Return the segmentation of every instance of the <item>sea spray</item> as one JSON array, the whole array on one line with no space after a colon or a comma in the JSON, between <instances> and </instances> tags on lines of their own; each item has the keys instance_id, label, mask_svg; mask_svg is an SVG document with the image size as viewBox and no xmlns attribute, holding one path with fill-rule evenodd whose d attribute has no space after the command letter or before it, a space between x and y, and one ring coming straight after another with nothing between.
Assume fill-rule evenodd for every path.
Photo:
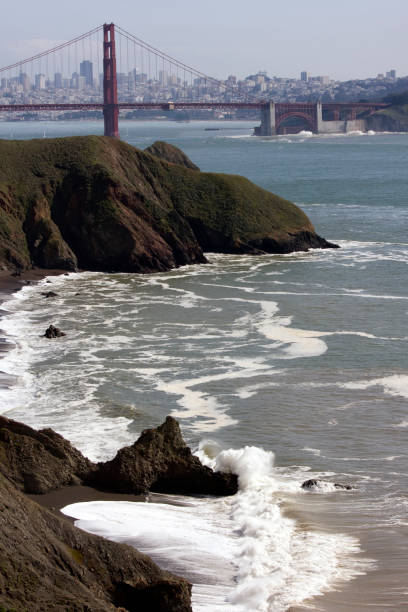
<instances>
[{"instance_id":1,"label":"sea spray","mask_svg":"<svg viewBox=\"0 0 408 612\"><path fill-rule=\"evenodd\" d=\"M354 557L359 551L358 540L341 534L320 533L300 527L296 520L285 516L282 507L286 495L305 495L294 473L291 477L279 473L274 466L274 454L254 446L235 449L222 450L216 441L206 440L200 444L197 454L206 464L221 470L237 473L239 480L239 492L231 498L198 498L152 494L152 503L112 502L95 502L76 504L64 508L63 512L78 519L76 524L82 529L122 542L126 542L148 554L163 567L186 577L193 582L193 612L214 612L220 610L239 612L283 612L290 606L322 593L341 581L348 580L367 569L369 562Z\"/></svg>"},{"instance_id":2,"label":"sea spray","mask_svg":"<svg viewBox=\"0 0 408 612\"><path fill-rule=\"evenodd\" d=\"M339 534L323 534L300 529L295 520L285 516L281 508L285 493L301 493L299 481L280 477L274 467L275 453L252 446L236 449L222 450L216 455L217 444L206 439L200 446L198 453L201 459L217 470L237 473L239 482L239 492L231 501L230 514L234 532L239 534L239 549L235 561L238 567L236 579L237 585L228 600L240 609L264 612L285 610L289 606L329 589L338 580L347 580L358 574L367 563L352 559L352 554L359 551L358 541L353 538ZM328 486L326 491L334 491L335 487Z\"/></svg>"}]
</instances>

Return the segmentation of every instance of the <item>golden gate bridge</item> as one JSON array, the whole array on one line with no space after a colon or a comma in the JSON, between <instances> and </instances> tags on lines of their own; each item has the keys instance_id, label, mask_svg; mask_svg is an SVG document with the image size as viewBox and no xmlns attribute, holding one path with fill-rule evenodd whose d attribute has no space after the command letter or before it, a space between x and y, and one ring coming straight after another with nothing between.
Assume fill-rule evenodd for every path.
<instances>
[{"instance_id":1,"label":"golden gate bridge","mask_svg":"<svg viewBox=\"0 0 408 612\"><path fill-rule=\"evenodd\" d=\"M99 110L103 112L105 136L119 138L119 111L124 110L161 110L166 111L200 109L227 111L235 109L260 109L261 124L254 133L265 136L282 133L288 120L295 119L302 121L305 127L316 133L326 130L332 131L359 127L357 115L362 112L371 113L388 105L383 103L274 103L239 90L233 83L217 80L166 54L123 29L112 23L99 26L69 41L0 69L1 87L14 101L16 91L22 100L17 103L0 104L0 112L77 111ZM53 101L43 100L48 76L50 71L55 73L53 90L57 99ZM99 76L102 67L102 82L91 95L94 86L93 71L94 62ZM70 100L75 95L65 93L72 83L75 90L82 91L81 100ZM38 99L34 100L28 95L32 82ZM63 79L64 72L70 73L73 67L72 79ZM83 58L77 73L80 54ZM118 59L122 71L117 70ZM327 118L323 122L323 111Z\"/></svg>"}]
</instances>

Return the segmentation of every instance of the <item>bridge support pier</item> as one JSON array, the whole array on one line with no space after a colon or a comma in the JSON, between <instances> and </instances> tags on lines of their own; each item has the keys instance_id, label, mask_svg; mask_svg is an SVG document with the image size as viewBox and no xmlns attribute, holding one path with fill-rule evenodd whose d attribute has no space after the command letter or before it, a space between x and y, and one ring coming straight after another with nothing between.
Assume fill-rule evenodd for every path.
<instances>
[{"instance_id":1,"label":"bridge support pier","mask_svg":"<svg viewBox=\"0 0 408 612\"><path fill-rule=\"evenodd\" d=\"M316 104L316 133L318 134L323 132L323 118L322 107L322 103L323 102L319 101Z\"/></svg>"},{"instance_id":2,"label":"bridge support pier","mask_svg":"<svg viewBox=\"0 0 408 612\"><path fill-rule=\"evenodd\" d=\"M265 104L261 109L261 123L259 127L255 128L254 135L261 136L271 136L276 134L275 102L271 101Z\"/></svg>"},{"instance_id":3,"label":"bridge support pier","mask_svg":"<svg viewBox=\"0 0 408 612\"><path fill-rule=\"evenodd\" d=\"M109 24L104 24L103 61L103 68L104 72L103 77L104 101L103 113L104 115L104 135L114 138L119 138L118 118L119 114L117 91L116 61L115 42L115 36L114 23Z\"/></svg>"}]
</instances>

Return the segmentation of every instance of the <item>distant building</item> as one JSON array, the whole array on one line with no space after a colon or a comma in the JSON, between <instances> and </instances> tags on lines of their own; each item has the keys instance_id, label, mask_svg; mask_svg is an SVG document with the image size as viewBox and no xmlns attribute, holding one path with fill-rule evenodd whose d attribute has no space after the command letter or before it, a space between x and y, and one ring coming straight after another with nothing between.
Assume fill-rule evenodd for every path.
<instances>
[{"instance_id":1,"label":"distant building","mask_svg":"<svg viewBox=\"0 0 408 612\"><path fill-rule=\"evenodd\" d=\"M163 70L159 71L159 80L162 86L166 86L168 83L168 73L165 71L161 71Z\"/></svg>"},{"instance_id":2,"label":"distant building","mask_svg":"<svg viewBox=\"0 0 408 612\"><path fill-rule=\"evenodd\" d=\"M309 76L307 71L302 71L300 76L300 80L304 82L307 82L309 80Z\"/></svg>"},{"instance_id":3,"label":"distant building","mask_svg":"<svg viewBox=\"0 0 408 612\"><path fill-rule=\"evenodd\" d=\"M61 89L63 86L63 81L62 74L60 73L55 73L54 76L54 87L57 89Z\"/></svg>"},{"instance_id":4,"label":"distant building","mask_svg":"<svg viewBox=\"0 0 408 612\"><path fill-rule=\"evenodd\" d=\"M43 74L36 74L35 77L35 89L38 90L45 89L46 85L46 76Z\"/></svg>"},{"instance_id":5,"label":"distant building","mask_svg":"<svg viewBox=\"0 0 408 612\"><path fill-rule=\"evenodd\" d=\"M318 79L320 82L321 83L326 85L330 83L330 77L326 75L324 76L319 76Z\"/></svg>"},{"instance_id":6,"label":"distant building","mask_svg":"<svg viewBox=\"0 0 408 612\"><path fill-rule=\"evenodd\" d=\"M396 79L397 77L396 71L397 70L394 69L390 70L390 74L392 79Z\"/></svg>"},{"instance_id":7,"label":"distant building","mask_svg":"<svg viewBox=\"0 0 408 612\"><path fill-rule=\"evenodd\" d=\"M23 88L23 91L29 91L31 86L30 79L27 74L23 73L20 73L19 77L19 81Z\"/></svg>"},{"instance_id":8,"label":"distant building","mask_svg":"<svg viewBox=\"0 0 408 612\"><path fill-rule=\"evenodd\" d=\"M93 88L93 66L92 62L88 60L85 60L80 63L80 75L81 77L85 77L85 80L86 86Z\"/></svg>"},{"instance_id":9,"label":"distant building","mask_svg":"<svg viewBox=\"0 0 408 612\"><path fill-rule=\"evenodd\" d=\"M81 90L85 89L86 85L87 85L86 78L86 77L81 75L76 72L75 71L72 75L71 84L71 88L74 89Z\"/></svg>"}]
</instances>

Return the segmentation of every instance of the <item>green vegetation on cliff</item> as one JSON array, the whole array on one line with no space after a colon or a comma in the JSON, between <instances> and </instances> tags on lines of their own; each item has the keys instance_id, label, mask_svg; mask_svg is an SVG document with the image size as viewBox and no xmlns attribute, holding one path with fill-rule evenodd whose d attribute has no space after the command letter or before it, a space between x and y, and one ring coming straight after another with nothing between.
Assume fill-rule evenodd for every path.
<instances>
[{"instance_id":1,"label":"green vegetation on cliff","mask_svg":"<svg viewBox=\"0 0 408 612\"><path fill-rule=\"evenodd\" d=\"M103 137L87 136L42 140L20 141L0 141L0 264L5 268L38 266L48 268L83 269L142 272L168 269L178 265L205 261L203 250L226 252L287 252L331 245L316 235L308 217L295 205L258 187L243 177L199 172L196 166L179 150L165 143L156 143L143 152L123 142Z\"/></svg>"},{"instance_id":2,"label":"green vegetation on cliff","mask_svg":"<svg viewBox=\"0 0 408 612\"><path fill-rule=\"evenodd\" d=\"M366 117L367 127L369 129L377 131L388 131L393 132L408 131L408 91L398 94L390 95L384 98L384 102L388 102L392 105L376 112Z\"/></svg>"}]
</instances>

